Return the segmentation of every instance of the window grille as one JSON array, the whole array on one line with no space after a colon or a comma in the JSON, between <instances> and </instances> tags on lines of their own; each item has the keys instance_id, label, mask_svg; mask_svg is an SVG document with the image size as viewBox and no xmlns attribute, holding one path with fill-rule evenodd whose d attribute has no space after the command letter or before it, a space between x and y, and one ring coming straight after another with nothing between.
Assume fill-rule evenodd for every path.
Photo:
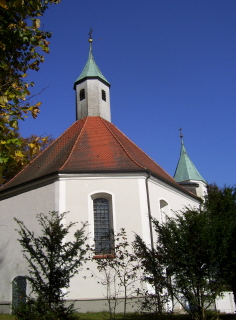
<instances>
[{"instance_id":1,"label":"window grille","mask_svg":"<svg viewBox=\"0 0 236 320\"><path fill-rule=\"evenodd\" d=\"M110 219L109 206L109 202L107 199L103 198L97 198L93 200L94 220L94 230L95 250L95 254L111 254L111 226Z\"/></svg>"}]
</instances>

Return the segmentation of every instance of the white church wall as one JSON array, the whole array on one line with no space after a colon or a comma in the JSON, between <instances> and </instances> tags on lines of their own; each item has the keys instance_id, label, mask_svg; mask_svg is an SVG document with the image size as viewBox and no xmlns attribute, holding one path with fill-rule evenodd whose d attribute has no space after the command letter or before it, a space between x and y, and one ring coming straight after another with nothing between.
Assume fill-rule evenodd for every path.
<instances>
[{"instance_id":1,"label":"white church wall","mask_svg":"<svg viewBox=\"0 0 236 320\"><path fill-rule=\"evenodd\" d=\"M148 217L147 194L145 176L137 175L104 175L84 176L61 178L59 183L64 185L59 189L63 190L64 198L64 211L69 211L67 217L67 221L88 222L87 232L89 236L89 244L93 245L94 230L93 213L93 196L98 194L110 196L111 201L114 231L118 233L121 228L125 228L129 242L133 241L134 237L134 232L141 236L150 246L150 230ZM151 214L159 220L160 214L160 199L165 199L169 204L170 209L175 211L180 209L185 205L198 205L197 199L196 201L181 191L177 191L160 181L154 180L149 183ZM68 299L96 299L105 297L105 288L100 284L95 279L98 274L95 261L86 264L84 270L72 280L68 295ZM72 239L75 228L67 240ZM93 273L93 277L91 279L91 273ZM80 222L77 227L81 226Z\"/></svg>"},{"instance_id":2,"label":"white church wall","mask_svg":"<svg viewBox=\"0 0 236 320\"><path fill-rule=\"evenodd\" d=\"M7 302L11 301L12 295L12 281L16 276L21 275L23 276L27 274L27 264L22 255L22 249L17 239L19 238L18 234L15 230L18 226L14 219L15 216L18 220L22 220L29 230L34 230L36 235L41 231L36 220L36 215L39 213L46 213L49 211L55 210L55 188L53 183L48 185L23 193L17 195L13 197L0 201L1 224L0 241L1 245L0 248L0 257L1 261L0 266L1 270L0 295L0 302Z\"/></svg>"},{"instance_id":3,"label":"white church wall","mask_svg":"<svg viewBox=\"0 0 236 320\"><path fill-rule=\"evenodd\" d=\"M173 216L173 213L182 209L186 206L191 206L195 207L199 205L199 201L190 196L182 191L170 186L165 183L161 181L156 179L152 179L149 183L150 197L152 200L152 215L159 220L160 220L160 200L164 200L165 201L169 204L170 208L169 212L170 216Z\"/></svg>"},{"instance_id":4,"label":"white church wall","mask_svg":"<svg viewBox=\"0 0 236 320\"><path fill-rule=\"evenodd\" d=\"M207 184L204 182L203 181L191 180L191 182L194 182L198 184L200 186L196 188L196 190L197 196L203 199L204 199L207 194Z\"/></svg>"},{"instance_id":5,"label":"white church wall","mask_svg":"<svg viewBox=\"0 0 236 320\"><path fill-rule=\"evenodd\" d=\"M90 238L88 243L93 246L93 237L94 233L93 228L93 204L92 199L93 195L109 195L111 199L112 203L113 227L115 232L119 232L120 228L125 228L130 242L134 239L133 231L135 231L142 236L143 232L143 228L139 197L139 177L112 176L96 177L79 177L66 180L66 211L69 211L67 218L68 221L88 221L87 231ZM68 299L93 299L104 298L106 293L106 288L97 282L96 277L98 274L95 261L86 263L84 270L71 281L70 291L68 294ZM75 228L67 240L72 239ZM76 227L80 227L79 223ZM91 272L93 276L91 279ZM86 281L84 278L86 275Z\"/></svg>"},{"instance_id":6,"label":"white church wall","mask_svg":"<svg viewBox=\"0 0 236 320\"><path fill-rule=\"evenodd\" d=\"M134 228L140 233L142 233L142 227L138 221L140 220L140 213L139 192L138 177L118 176L95 176L93 177L81 177L66 180L66 210L70 212L67 218L76 221L88 221L89 225L89 233L93 234L93 220L92 197L94 194L101 193L106 193L111 195L112 199L113 221L113 227L116 232L125 226L127 233L131 234Z\"/></svg>"},{"instance_id":7,"label":"white church wall","mask_svg":"<svg viewBox=\"0 0 236 320\"><path fill-rule=\"evenodd\" d=\"M113 221L113 227L115 232L119 232L120 228L125 228L130 242L134 240L134 232L141 236L147 244L151 245L150 238L150 229L148 216L147 193L146 182L147 176L139 174L111 174L95 175L60 175L59 180L53 183L18 195L0 202L0 209L4 207L4 213L1 209L2 224L6 225L4 231L1 235L5 249L1 252L6 255L2 270L3 274L2 287L0 301L11 301L11 282L14 277L18 275L25 275L27 271L27 266L22 257L21 249L20 245L17 241L17 234L14 230L16 225L13 220L14 216L21 220L23 220L30 230L35 230L37 235L40 230L36 220L36 214L41 212L46 213L53 210L61 212L68 212L64 223L74 222L78 222L77 226L72 229L66 240L73 240L73 235L77 228L81 227L81 222L89 222L86 231L89 237L89 245L93 244L94 231L93 212L93 197L97 195L106 195L111 201L111 206ZM171 216L173 211L179 210L186 205L198 205L198 202L186 194L172 187L157 179L148 179L148 183L151 211L152 216L160 220L160 200L164 200L168 205L168 211ZM83 269L73 278L67 295L67 299L86 301L93 299L104 299L106 295L106 288L99 283L98 274L95 261L94 260L85 264Z\"/></svg>"},{"instance_id":8,"label":"white church wall","mask_svg":"<svg viewBox=\"0 0 236 320\"><path fill-rule=\"evenodd\" d=\"M150 203L151 211L151 215L160 222L164 222L166 213L169 217L174 217L174 214L182 209L187 206L198 207L199 205L199 201L195 199L183 192L170 186L163 182L157 179L150 179L148 184L149 186ZM164 201L168 206L162 211L161 205L161 201ZM155 243L156 237L154 229L153 228L153 237Z\"/></svg>"},{"instance_id":9,"label":"white church wall","mask_svg":"<svg viewBox=\"0 0 236 320\"><path fill-rule=\"evenodd\" d=\"M146 177L144 176L139 179L139 193L140 195L139 199L140 203L141 219L141 223L143 228L143 230L142 234L138 233L138 231L134 230L136 234L140 235L147 245L151 245L150 226L149 222L148 211L147 194L146 181Z\"/></svg>"},{"instance_id":10,"label":"white church wall","mask_svg":"<svg viewBox=\"0 0 236 320\"><path fill-rule=\"evenodd\" d=\"M235 313L236 310L234 300L233 293L229 291L227 291L223 293L223 296L216 299L216 310L220 310L220 312L231 313Z\"/></svg>"}]
</instances>

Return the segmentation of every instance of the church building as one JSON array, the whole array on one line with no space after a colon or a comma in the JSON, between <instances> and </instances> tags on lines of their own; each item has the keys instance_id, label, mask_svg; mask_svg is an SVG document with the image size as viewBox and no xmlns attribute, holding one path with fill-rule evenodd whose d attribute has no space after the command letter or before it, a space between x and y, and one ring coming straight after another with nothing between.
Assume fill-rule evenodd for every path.
<instances>
[{"instance_id":1,"label":"church building","mask_svg":"<svg viewBox=\"0 0 236 320\"><path fill-rule=\"evenodd\" d=\"M133 240L134 232L138 234L143 240L151 246L154 242L150 216L154 217L160 221L164 221L166 215L170 216L187 206L197 207L200 203L200 199L206 193L206 183L188 156L182 140L180 157L174 177L171 176L125 135L111 122L110 99L110 84L98 67L94 59L92 49L92 39L90 38L89 56L86 64L80 75L74 83L74 89L76 93L76 121L47 148L11 180L0 188L1 238L0 259L1 263L0 312L9 312L14 296L14 280L18 279L27 291L23 276L27 274L27 264L22 255L22 249L18 241L17 225L14 221L14 217L24 222L28 229L34 231L37 236L41 231L36 219L36 214L52 211L67 212L65 223L87 221L87 230L90 246L95 245L95 253L98 257L101 253L101 235L112 229L117 233L122 227L126 230L129 242ZM92 278L83 279L87 271L82 269L71 281L67 299L75 301L81 312L92 311L101 311L105 309L105 300L104 287ZM111 246L105 241L102 246L106 248L106 253L110 254ZM89 269L96 271L96 263L89 262ZM65 241L73 240L75 228Z\"/></svg>"}]
</instances>

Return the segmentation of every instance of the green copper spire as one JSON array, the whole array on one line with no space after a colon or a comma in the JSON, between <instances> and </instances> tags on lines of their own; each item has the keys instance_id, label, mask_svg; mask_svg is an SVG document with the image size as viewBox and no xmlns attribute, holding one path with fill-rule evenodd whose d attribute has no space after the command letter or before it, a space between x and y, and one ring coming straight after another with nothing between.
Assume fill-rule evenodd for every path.
<instances>
[{"instance_id":1,"label":"green copper spire","mask_svg":"<svg viewBox=\"0 0 236 320\"><path fill-rule=\"evenodd\" d=\"M179 161L174 175L174 179L178 182L188 181L191 180L202 181L206 183L206 182L200 174L189 157L184 146L182 132L180 136L181 138L181 149Z\"/></svg>"},{"instance_id":2,"label":"green copper spire","mask_svg":"<svg viewBox=\"0 0 236 320\"><path fill-rule=\"evenodd\" d=\"M74 84L74 90L76 85L76 84L88 78L99 78L99 79L110 87L110 83L107 80L103 75L96 63L93 56L92 49L92 38L90 33L90 35L89 41L90 45L89 56L86 64L82 72L78 78L76 80Z\"/></svg>"}]
</instances>

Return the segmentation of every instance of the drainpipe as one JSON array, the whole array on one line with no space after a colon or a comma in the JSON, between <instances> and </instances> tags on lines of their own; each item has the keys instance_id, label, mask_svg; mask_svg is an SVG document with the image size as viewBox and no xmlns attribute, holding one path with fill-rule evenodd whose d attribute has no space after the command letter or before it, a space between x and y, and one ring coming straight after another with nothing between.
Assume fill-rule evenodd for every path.
<instances>
[{"instance_id":1,"label":"drainpipe","mask_svg":"<svg viewBox=\"0 0 236 320\"><path fill-rule=\"evenodd\" d=\"M151 172L149 170L148 175L145 179L146 187L147 198L148 212L149 226L150 230L151 246L152 252L154 249L153 235L152 224L152 219L150 205L149 186L148 188L148 178L149 180L151 176Z\"/></svg>"},{"instance_id":2,"label":"drainpipe","mask_svg":"<svg viewBox=\"0 0 236 320\"><path fill-rule=\"evenodd\" d=\"M153 257L153 261L155 261L155 252L153 239L152 220L150 205L150 200L148 182L148 178L149 180L151 176L151 172L149 170L148 175L145 179L146 185L147 198L148 210L149 226L150 230L151 246ZM160 293L158 289L158 284L156 271L155 267L152 268L153 272L154 282L155 293L157 298L158 310L159 311L163 310L162 309L162 307L160 299Z\"/></svg>"}]
</instances>

